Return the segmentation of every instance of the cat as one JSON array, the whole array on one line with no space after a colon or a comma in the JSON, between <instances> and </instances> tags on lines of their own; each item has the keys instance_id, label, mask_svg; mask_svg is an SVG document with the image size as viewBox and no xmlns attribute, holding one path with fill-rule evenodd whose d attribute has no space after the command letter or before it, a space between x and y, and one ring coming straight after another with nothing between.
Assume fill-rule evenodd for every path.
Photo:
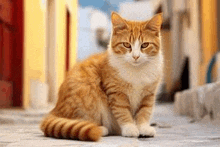
<instances>
[{"instance_id":1,"label":"cat","mask_svg":"<svg viewBox=\"0 0 220 147\"><path fill-rule=\"evenodd\" d=\"M143 21L133 21L122 18L118 13L112 12L111 16L112 26L112 31L110 43L107 51L99 54L93 55L81 62L76 64L69 73L60 87L56 106L43 120L40 127L46 136L58 138L78 139L84 141L98 141L102 136L111 135L121 135L127 137L154 136L156 132L154 128L150 126L150 120L155 104L155 96L157 88L162 76L163 70L163 56L160 47L160 33L162 21L162 14L157 14L149 20Z\"/></svg>"}]
</instances>

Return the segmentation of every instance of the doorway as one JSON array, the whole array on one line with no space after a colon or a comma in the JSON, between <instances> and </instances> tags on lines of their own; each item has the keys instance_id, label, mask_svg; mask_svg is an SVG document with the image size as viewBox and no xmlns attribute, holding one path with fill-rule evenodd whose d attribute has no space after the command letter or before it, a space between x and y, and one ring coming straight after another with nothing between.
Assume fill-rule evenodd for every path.
<instances>
[{"instance_id":1,"label":"doorway","mask_svg":"<svg viewBox=\"0 0 220 147\"><path fill-rule=\"evenodd\" d=\"M70 17L71 19L70 13L67 7L66 10L67 11L66 14L66 74L69 70L70 62Z\"/></svg>"},{"instance_id":2,"label":"doorway","mask_svg":"<svg viewBox=\"0 0 220 147\"><path fill-rule=\"evenodd\" d=\"M0 0L0 37L0 108L22 107L22 103L23 97L22 98L23 82L23 36L24 38L23 25L24 17L23 10L23 0L12 1Z\"/></svg>"},{"instance_id":3,"label":"doorway","mask_svg":"<svg viewBox=\"0 0 220 147\"><path fill-rule=\"evenodd\" d=\"M183 70L182 68L181 81L181 91L184 90L189 89L190 85L189 87L190 83L189 78L190 80L189 75L190 73L189 68L190 70L189 65L189 59L190 58L186 57L184 63Z\"/></svg>"}]
</instances>

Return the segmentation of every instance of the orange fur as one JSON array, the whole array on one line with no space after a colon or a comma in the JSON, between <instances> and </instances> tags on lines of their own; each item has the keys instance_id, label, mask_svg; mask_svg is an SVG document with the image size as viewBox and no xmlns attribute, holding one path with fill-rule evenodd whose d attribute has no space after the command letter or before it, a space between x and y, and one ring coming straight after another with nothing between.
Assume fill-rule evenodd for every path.
<instances>
[{"instance_id":1,"label":"orange fur","mask_svg":"<svg viewBox=\"0 0 220 147\"><path fill-rule=\"evenodd\" d=\"M150 20L142 22L130 21L121 18L117 13L113 12L112 17L113 30L109 48L107 52L94 55L79 63L77 63L69 73L61 86L59 90L59 97L55 107L41 123L41 130L44 132L45 136L60 138L69 138L73 139L97 141L102 136L108 134L120 134L123 136L128 136L135 137L140 135L147 136L155 136L155 131L149 125L150 118L154 105L156 89L162 74L162 57L160 47L160 39L158 35L160 31L162 20L161 14L156 15Z\"/></svg>"}]
</instances>

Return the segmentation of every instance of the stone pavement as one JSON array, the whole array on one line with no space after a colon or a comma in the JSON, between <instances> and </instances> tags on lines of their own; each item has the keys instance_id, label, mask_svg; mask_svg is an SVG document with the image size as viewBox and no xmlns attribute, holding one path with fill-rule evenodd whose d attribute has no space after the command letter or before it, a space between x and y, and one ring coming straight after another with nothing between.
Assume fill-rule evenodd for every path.
<instances>
[{"instance_id":1,"label":"stone pavement","mask_svg":"<svg viewBox=\"0 0 220 147\"><path fill-rule=\"evenodd\" d=\"M157 135L153 138L129 138L117 136L112 136L104 137L98 142L87 142L70 140L47 138L49 137L44 137L42 132L38 129L38 124L4 124L0 125L0 147L4 146L11 147L60 147L70 147L68 146L77 147L159 147L157 146L166 147L175 147L206 146L220 146L220 121L211 122L206 120L209 118L204 119L199 122L194 122L191 118L182 116L176 116L173 112L173 104L157 104L152 122L155 126L157 131Z\"/></svg>"}]
</instances>

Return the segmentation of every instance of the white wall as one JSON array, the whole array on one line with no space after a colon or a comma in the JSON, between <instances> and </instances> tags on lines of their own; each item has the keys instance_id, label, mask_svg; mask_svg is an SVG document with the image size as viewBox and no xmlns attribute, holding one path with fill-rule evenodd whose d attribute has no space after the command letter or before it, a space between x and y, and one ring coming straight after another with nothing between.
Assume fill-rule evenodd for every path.
<instances>
[{"instance_id":1,"label":"white wall","mask_svg":"<svg viewBox=\"0 0 220 147\"><path fill-rule=\"evenodd\" d=\"M172 73L173 83L174 83L178 80L182 71L182 66L184 62L185 57L188 56L189 58L190 84L190 88L194 88L198 86L199 84L199 69L201 57L200 48L201 48L200 43L200 37L199 10L198 0L189 0L187 6L188 11L189 13L189 17L185 16L183 17L182 9L173 8L173 15L171 20L172 30L172 38L173 60L173 68L172 66L173 75ZM182 3L179 4L182 5Z\"/></svg>"}]
</instances>

